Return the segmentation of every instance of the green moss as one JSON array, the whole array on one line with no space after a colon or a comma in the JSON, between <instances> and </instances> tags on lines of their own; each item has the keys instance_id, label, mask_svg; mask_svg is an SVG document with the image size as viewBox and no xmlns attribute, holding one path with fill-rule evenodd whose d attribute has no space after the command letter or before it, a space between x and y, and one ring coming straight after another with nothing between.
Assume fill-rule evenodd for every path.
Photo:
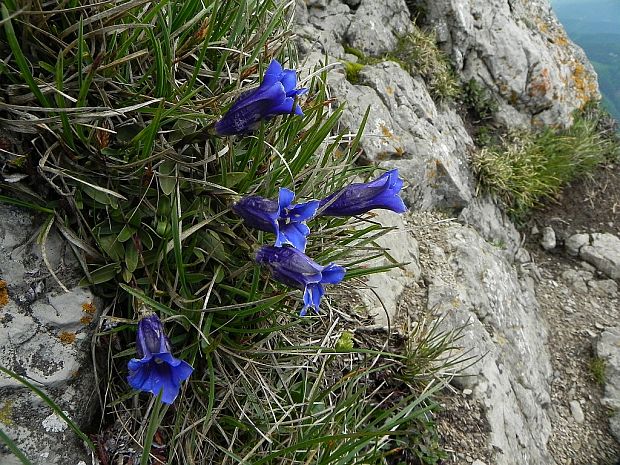
<instances>
[{"instance_id":1,"label":"green moss","mask_svg":"<svg viewBox=\"0 0 620 465\"><path fill-rule=\"evenodd\" d=\"M604 360L598 357L594 357L590 362L590 370L595 381L600 385L604 384L605 380L605 370L606 368Z\"/></svg>"},{"instance_id":2,"label":"green moss","mask_svg":"<svg viewBox=\"0 0 620 465\"><path fill-rule=\"evenodd\" d=\"M353 84L357 84L360 82L360 78L359 73L364 68L364 64L347 61L343 61L343 63L345 70L347 80Z\"/></svg>"}]
</instances>

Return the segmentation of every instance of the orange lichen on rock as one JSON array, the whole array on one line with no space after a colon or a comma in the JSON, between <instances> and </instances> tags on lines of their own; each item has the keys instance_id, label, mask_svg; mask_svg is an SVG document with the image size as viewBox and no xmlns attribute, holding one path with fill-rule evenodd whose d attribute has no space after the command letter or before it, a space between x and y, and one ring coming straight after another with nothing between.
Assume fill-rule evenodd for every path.
<instances>
[{"instance_id":1,"label":"orange lichen on rock","mask_svg":"<svg viewBox=\"0 0 620 465\"><path fill-rule=\"evenodd\" d=\"M547 95L547 94L551 88L550 72L547 68L543 68L540 74L534 79L530 82L529 91L529 95L532 97L541 97Z\"/></svg>"},{"instance_id":2,"label":"orange lichen on rock","mask_svg":"<svg viewBox=\"0 0 620 465\"><path fill-rule=\"evenodd\" d=\"M0 280L0 308L4 307L9 302L8 287L6 281L2 280Z\"/></svg>"},{"instance_id":3,"label":"orange lichen on rock","mask_svg":"<svg viewBox=\"0 0 620 465\"><path fill-rule=\"evenodd\" d=\"M76 334L72 332L62 331L58 336L61 342L66 345L74 343L76 339Z\"/></svg>"},{"instance_id":4,"label":"orange lichen on rock","mask_svg":"<svg viewBox=\"0 0 620 465\"><path fill-rule=\"evenodd\" d=\"M572 75L573 79L573 84L576 91L576 97L582 102L581 107L588 103L596 93L597 86L595 80L582 63L576 62L573 67L573 71Z\"/></svg>"},{"instance_id":5,"label":"orange lichen on rock","mask_svg":"<svg viewBox=\"0 0 620 465\"><path fill-rule=\"evenodd\" d=\"M90 324L93 320L93 317L90 315L85 315L80 318L80 323L86 325Z\"/></svg>"},{"instance_id":6,"label":"orange lichen on rock","mask_svg":"<svg viewBox=\"0 0 620 465\"><path fill-rule=\"evenodd\" d=\"M85 302L87 303L82 304L82 308L83 312L90 314L94 314L96 312L96 308L93 303L89 302Z\"/></svg>"}]
</instances>

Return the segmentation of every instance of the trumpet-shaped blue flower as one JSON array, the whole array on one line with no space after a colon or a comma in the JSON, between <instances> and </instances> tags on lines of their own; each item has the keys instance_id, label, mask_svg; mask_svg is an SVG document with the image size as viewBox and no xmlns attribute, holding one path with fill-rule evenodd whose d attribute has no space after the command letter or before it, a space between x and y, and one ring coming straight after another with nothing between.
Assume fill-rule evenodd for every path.
<instances>
[{"instance_id":1,"label":"trumpet-shaped blue flower","mask_svg":"<svg viewBox=\"0 0 620 465\"><path fill-rule=\"evenodd\" d=\"M374 209L385 209L400 213L406 212L406 208L400 196L400 191L403 185L403 180L399 178L398 170L394 169L385 173L375 180L367 183L353 183L328 196L320 201L319 215L326 216L349 216L362 214Z\"/></svg>"},{"instance_id":2,"label":"trumpet-shaped blue flower","mask_svg":"<svg viewBox=\"0 0 620 465\"><path fill-rule=\"evenodd\" d=\"M307 240L306 238L310 231L305 222L316 214L320 202L315 200L293 205L294 193L287 188L279 188L278 200L267 199L259 196L252 196L244 197L233 205L232 209L239 216L243 218L246 225L264 231L274 233L276 237L275 246L279 247L288 244L304 252Z\"/></svg>"},{"instance_id":3,"label":"trumpet-shaped blue flower","mask_svg":"<svg viewBox=\"0 0 620 465\"><path fill-rule=\"evenodd\" d=\"M193 369L188 363L172 356L169 340L163 331L162 323L157 315L153 314L141 319L138 324L136 347L138 358L131 359L128 364L129 372L128 381L132 388L158 395L161 391L161 401L170 405L177 396L182 382L192 374Z\"/></svg>"},{"instance_id":4,"label":"trumpet-shaped blue flower","mask_svg":"<svg viewBox=\"0 0 620 465\"><path fill-rule=\"evenodd\" d=\"M324 293L323 284L338 284L344 277L346 271L344 267L331 263L326 266L319 265L302 252L292 247L285 247L263 246L257 252L255 258L256 262L269 268L274 279L288 286L305 291L303 295L304 306L299 315L304 316L310 308L318 313L321 299Z\"/></svg>"},{"instance_id":5,"label":"trumpet-shaped blue flower","mask_svg":"<svg viewBox=\"0 0 620 465\"><path fill-rule=\"evenodd\" d=\"M276 115L293 114L303 116L303 112L300 106L295 103L295 97L306 92L307 88L296 89L297 83L296 70L284 69L277 60L273 59L270 64L259 87L242 95L231 107L221 120L215 124L215 132L221 136L247 133L256 129L262 119L266 119Z\"/></svg>"}]
</instances>

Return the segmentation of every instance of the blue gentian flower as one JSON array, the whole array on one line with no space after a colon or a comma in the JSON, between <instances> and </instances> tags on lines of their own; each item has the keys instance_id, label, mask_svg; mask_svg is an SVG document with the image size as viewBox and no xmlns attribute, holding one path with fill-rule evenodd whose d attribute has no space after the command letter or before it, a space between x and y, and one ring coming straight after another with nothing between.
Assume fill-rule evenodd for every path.
<instances>
[{"instance_id":1,"label":"blue gentian flower","mask_svg":"<svg viewBox=\"0 0 620 465\"><path fill-rule=\"evenodd\" d=\"M287 188L280 188L278 200L267 199L259 196L247 196L235 203L232 208L235 213L244 219L245 224L253 228L276 234L275 246L279 247L288 244L302 251L305 250L307 240L306 238L310 231L305 222L316 214L320 202L315 200L303 203L292 205L295 194Z\"/></svg>"},{"instance_id":2,"label":"blue gentian flower","mask_svg":"<svg viewBox=\"0 0 620 465\"><path fill-rule=\"evenodd\" d=\"M297 83L296 70L284 69L277 60L273 59L270 64L259 87L242 95L231 107L221 120L215 124L215 133L222 136L247 133L256 129L262 119L267 119L276 115L295 114L303 117L303 112L300 106L295 103L295 97L306 92L307 88L296 89Z\"/></svg>"},{"instance_id":3,"label":"blue gentian flower","mask_svg":"<svg viewBox=\"0 0 620 465\"><path fill-rule=\"evenodd\" d=\"M263 246L257 252L255 258L256 262L269 268L274 279L288 286L299 289L304 291L303 297L304 305L300 313L301 317L307 314L308 308L318 312L321 299L324 293L323 284L337 284L344 278L346 270L341 266L331 263L326 266L319 265L302 252L292 247L285 247Z\"/></svg>"},{"instance_id":4,"label":"blue gentian flower","mask_svg":"<svg viewBox=\"0 0 620 465\"><path fill-rule=\"evenodd\" d=\"M138 324L136 347L138 358L131 359L128 364L129 371L128 382L135 389L151 393L157 396L161 392L161 401L167 404L171 404L177 396L182 382L192 374L193 369L188 363L172 356L169 340L163 331L162 323L157 315L153 314L141 319Z\"/></svg>"},{"instance_id":5,"label":"blue gentian flower","mask_svg":"<svg viewBox=\"0 0 620 465\"><path fill-rule=\"evenodd\" d=\"M385 173L375 180L367 183L353 183L328 196L320 201L319 216L350 216L362 214L374 209L387 209L401 214L407 210L400 196L400 191L403 185L403 180L399 178L398 170L394 169Z\"/></svg>"}]
</instances>

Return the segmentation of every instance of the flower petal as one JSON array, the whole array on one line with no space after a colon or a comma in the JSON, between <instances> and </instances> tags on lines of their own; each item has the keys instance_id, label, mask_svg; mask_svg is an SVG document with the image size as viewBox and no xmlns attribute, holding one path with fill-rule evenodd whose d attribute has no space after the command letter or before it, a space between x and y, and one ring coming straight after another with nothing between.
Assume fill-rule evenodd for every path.
<instances>
[{"instance_id":1,"label":"flower petal","mask_svg":"<svg viewBox=\"0 0 620 465\"><path fill-rule=\"evenodd\" d=\"M280 81L283 85L285 90L288 98L290 92L294 92L297 84L297 74L295 70L287 69L282 72L281 78L280 76Z\"/></svg>"},{"instance_id":2,"label":"flower petal","mask_svg":"<svg viewBox=\"0 0 620 465\"><path fill-rule=\"evenodd\" d=\"M268 68L265 73L261 86L270 86L279 81L283 73L283 69L281 64L276 59L272 59Z\"/></svg>"},{"instance_id":3,"label":"flower petal","mask_svg":"<svg viewBox=\"0 0 620 465\"><path fill-rule=\"evenodd\" d=\"M285 214L280 216L284 216L291 221L296 222L306 221L314 217L319 206L320 202L316 200L306 202L295 205L293 208L287 210Z\"/></svg>"},{"instance_id":4,"label":"flower petal","mask_svg":"<svg viewBox=\"0 0 620 465\"><path fill-rule=\"evenodd\" d=\"M331 263L323 269L322 274L322 278L320 283L325 284L336 284L340 282L344 277L346 273L346 269L344 267Z\"/></svg>"},{"instance_id":5,"label":"flower petal","mask_svg":"<svg viewBox=\"0 0 620 465\"><path fill-rule=\"evenodd\" d=\"M301 311L299 316L306 316L308 309L312 309L314 312L318 313L320 310L320 302L324 292L322 285L318 283L308 284L304 290L304 297L303 295L304 306Z\"/></svg>"},{"instance_id":6,"label":"flower petal","mask_svg":"<svg viewBox=\"0 0 620 465\"><path fill-rule=\"evenodd\" d=\"M259 121L273 114L270 110L281 106L286 97L284 89L281 83L277 82L274 84L264 88L262 87L252 92L241 97L215 126L215 132L221 136L247 133L257 128Z\"/></svg>"},{"instance_id":7,"label":"flower petal","mask_svg":"<svg viewBox=\"0 0 620 465\"><path fill-rule=\"evenodd\" d=\"M306 238L310 232L309 228L306 224L297 222L285 224L280 224L280 235L282 238L282 243L291 245L295 248L303 252L306 246L307 240Z\"/></svg>"},{"instance_id":8,"label":"flower petal","mask_svg":"<svg viewBox=\"0 0 620 465\"><path fill-rule=\"evenodd\" d=\"M258 229L263 231L277 234L278 230L278 225L277 220L280 214L280 210L278 202L258 196L249 196L243 198L234 204L232 208L235 213L242 218L247 226Z\"/></svg>"},{"instance_id":9,"label":"flower petal","mask_svg":"<svg viewBox=\"0 0 620 465\"><path fill-rule=\"evenodd\" d=\"M382 209L389 209L399 213L405 212L406 208L399 196L399 192L403 185L403 181L398 176L398 170L394 169L385 173L375 180L368 183L353 183L345 187L321 200L320 212L319 214L327 216L348 216L361 214L377 208Z\"/></svg>"},{"instance_id":10,"label":"flower petal","mask_svg":"<svg viewBox=\"0 0 620 465\"><path fill-rule=\"evenodd\" d=\"M284 115L293 113L293 109L294 99L291 97L286 97L282 102L277 105L270 107L268 111L268 116L280 115Z\"/></svg>"},{"instance_id":11,"label":"flower petal","mask_svg":"<svg viewBox=\"0 0 620 465\"><path fill-rule=\"evenodd\" d=\"M289 207L293 201L295 196L294 192L286 188L281 187L279 190L278 202L280 210L281 215L282 210Z\"/></svg>"}]
</instances>

